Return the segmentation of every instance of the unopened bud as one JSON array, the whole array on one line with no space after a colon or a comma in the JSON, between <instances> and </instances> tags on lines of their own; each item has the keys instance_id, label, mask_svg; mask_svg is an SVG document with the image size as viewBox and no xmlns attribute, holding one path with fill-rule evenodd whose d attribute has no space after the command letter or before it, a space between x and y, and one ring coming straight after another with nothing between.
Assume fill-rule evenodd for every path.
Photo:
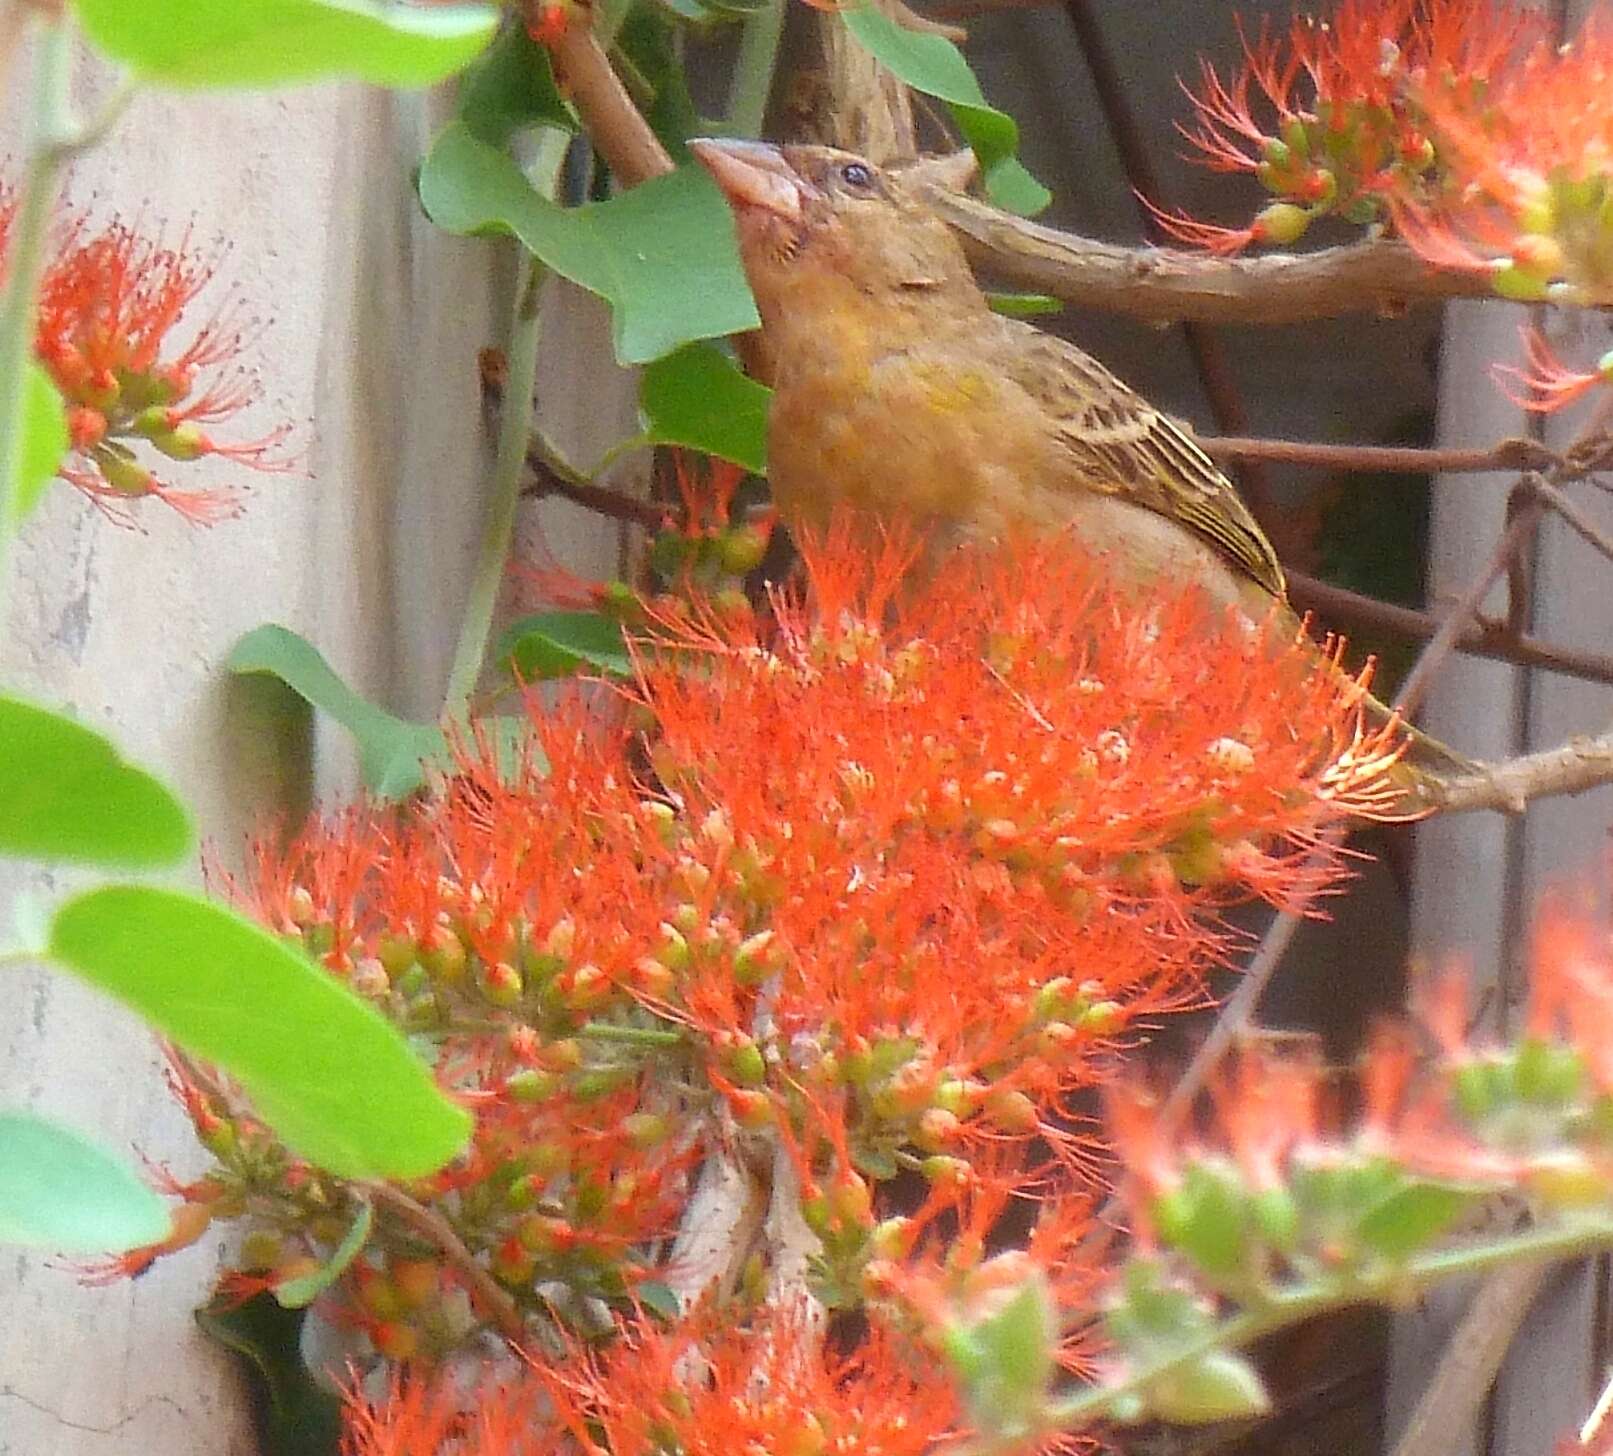
<instances>
[{"instance_id":1,"label":"unopened bud","mask_svg":"<svg viewBox=\"0 0 1613 1456\"><path fill-rule=\"evenodd\" d=\"M1311 215L1306 208L1287 202L1275 202L1260 211L1252 223L1252 234L1257 241L1279 245L1289 245L1302 238L1310 225Z\"/></svg>"}]
</instances>

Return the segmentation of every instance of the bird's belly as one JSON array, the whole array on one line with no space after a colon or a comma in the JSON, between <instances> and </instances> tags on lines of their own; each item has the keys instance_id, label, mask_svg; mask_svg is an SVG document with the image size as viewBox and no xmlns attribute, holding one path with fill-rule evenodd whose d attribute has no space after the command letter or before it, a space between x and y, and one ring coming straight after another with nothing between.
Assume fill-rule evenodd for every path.
<instances>
[{"instance_id":1,"label":"bird's belly","mask_svg":"<svg viewBox=\"0 0 1613 1456\"><path fill-rule=\"evenodd\" d=\"M1143 592L1163 584L1178 586L1190 582L1196 583L1217 607L1236 605L1255 618L1263 617L1271 605L1271 596L1249 577L1231 567L1215 548L1189 530L1154 511L1112 495L1064 490L1045 500L1038 519L1045 525L1061 520L1068 523L1078 540L1105 561L1108 579L1125 590Z\"/></svg>"},{"instance_id":2,"label":"bird's belly","mask_svg":"<svg viewBox=\"0 0 1613 1456\"><path fill-rule=\"evenodd\" d=\"M938 526L964 526L976 533L997 534L1025 513L1026 483L1040 469L1044 445L993 404L994 384L983 376L966 387L915 376L907 371L872 369L828 379L798 382L776 390L769 425L769 472L774 496L787 519L822 523L839 504L881 519L900 518Z\"/></svg>"},{"instance_id":3,"label":"bird's belly","mask_svg":"<svg viewBox=\"0 0 1613 1456\"><path fill-rule=\"evenodd\" d=\"M1143 591L1161 582L1197 581L1217 605L1239 604L1253 616L1264 616L1270 598L1260 587L1230 567L1213 547L1182 526L1149 509L1070 479L1068 460L1039 429L1025 429L1017 411L991 408L980 400L970 407L936 409L931 397L922 408L905 396L913 382L902 376L894 393L891 377L867 372L854 390L843 377L833 389L799 384L776 391L769 424L770 478L775 499L787 521L821 526L840 505L877 521L906 520L932 533L941 547L965 538L995 539L1021 531L1034 535L1067 528L1089 549L1104 558L1116 586Z\"/></svg>"}]
</instances>

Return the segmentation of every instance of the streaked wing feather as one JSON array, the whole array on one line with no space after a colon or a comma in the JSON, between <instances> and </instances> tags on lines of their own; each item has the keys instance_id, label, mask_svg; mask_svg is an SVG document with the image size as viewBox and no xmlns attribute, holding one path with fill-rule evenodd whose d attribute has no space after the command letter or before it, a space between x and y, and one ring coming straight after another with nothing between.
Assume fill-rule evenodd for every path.
<instances>
[{"instance_id":1,"label":"streaked wing feather","mask_svg":"<svg viewBox=\"0 0 1613 1456\"><path fill-rule=\"evenodd\" d=\"M1179 522L1202 537L1261 586L1279 596L1285 595L1284 577L1275 552L1231 482L1177 421L1150 405L1097 361L1067 342L1006 318L1015 336L1004 353L1011 378L1057 416L1060 441L1068 449L1074 467L1087 487L1127 494L1139 504Z\"/></svg>"}]
</instances>

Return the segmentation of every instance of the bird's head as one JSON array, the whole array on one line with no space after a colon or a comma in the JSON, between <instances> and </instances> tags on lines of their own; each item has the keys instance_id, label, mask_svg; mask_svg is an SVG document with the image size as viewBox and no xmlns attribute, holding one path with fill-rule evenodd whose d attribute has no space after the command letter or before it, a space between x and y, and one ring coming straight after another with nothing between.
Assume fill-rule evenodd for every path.
<instances>
[{"instance_id":1,"label":"bird's head","mask_svg":"<svg viewBox=\"0 0 1613 1456\"><path fill-rule=\"evenodd\" d=\"M765 324L771 324L798 309L816 310L824 306L826 289L842 289L877 302L954 291L965 297L978 296L964 254L948 227L895 175L849 152L823 146L771 144L723 139L696 139L689 148L718 183L734 212L742 257Z\"/></svg>"}]
</instances>

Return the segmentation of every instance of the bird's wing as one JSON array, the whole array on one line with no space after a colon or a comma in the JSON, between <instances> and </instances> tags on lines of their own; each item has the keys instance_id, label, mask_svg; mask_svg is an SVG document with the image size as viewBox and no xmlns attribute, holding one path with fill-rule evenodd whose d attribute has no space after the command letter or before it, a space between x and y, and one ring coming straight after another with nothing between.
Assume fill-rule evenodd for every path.
<instances>
[{"instance_id":1,"label":"bird's wing","mask_svg":"<svg viewBox=\"0 0 1613 1456\"><path fill-rule=\"evenodd\" d=\"M1068 342L1013 320L1000 320L1010 330L1009 347L1002 351L1003 371L1053 416L1058 439L1085 487L1121 495L1176 522L1205 539L1232 564L1279 598L1287 593L1282 570L1274 550L1229 480L1178 421L1156 409L1096 360Z\"/></svg>"}]
</instances>

